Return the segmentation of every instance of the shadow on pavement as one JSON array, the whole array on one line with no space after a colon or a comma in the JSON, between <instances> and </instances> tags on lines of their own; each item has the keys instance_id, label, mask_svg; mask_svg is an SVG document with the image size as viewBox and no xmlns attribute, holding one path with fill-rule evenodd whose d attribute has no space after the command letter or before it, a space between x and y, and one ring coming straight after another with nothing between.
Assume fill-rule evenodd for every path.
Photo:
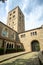
<instances>
[{"instance_id":1,"label":"shadow on pavement","mask_svg":"<svg viewBox=\"0 0 43 65\"><path fill-rule=\"evenodd\" d=\"M37 58L32 58L34 59L30 58L32 59L17 59L11 63L3 64L1 65L41 65L39 63L39 59Z\"/></svg>"}]
</instances>

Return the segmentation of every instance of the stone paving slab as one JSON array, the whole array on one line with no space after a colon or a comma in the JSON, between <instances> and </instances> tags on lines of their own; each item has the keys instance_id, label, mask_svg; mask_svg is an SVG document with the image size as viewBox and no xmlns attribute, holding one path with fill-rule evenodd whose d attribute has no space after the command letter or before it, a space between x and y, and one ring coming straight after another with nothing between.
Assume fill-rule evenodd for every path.
<instances>
[{"instance_id":1,"label":"stone paving slab","mask_svg":"<svg viewBox=\"0 0 43 65\"><path fill-rule=\"evenodd\" d=\"M0 63L6 60L19 56L26 53L30 53L28 52L16 52L18 53L14 53L3 55L0 56Z\"/></svg>"},{"instance_id":2,"label":"stone paving slab","mask_svg":"<svg viewBox=\"0 0 43 65\"><path fill-rule=\"evenodd\" d=\"M38 61L37 59L37 55L38 53L31 52L33 53L28 53L14 58L8 60L1 63L0 64L3 65L29 65L29 62L30 64L31 65L32 65L33 62L33 59L35 59L36 57L36 61L37 61L35 65L37 65ZM29 61L32 61L32 64L31 62ZM35 61L34 62L35 64Z\"/></svg>"}]
</instances>

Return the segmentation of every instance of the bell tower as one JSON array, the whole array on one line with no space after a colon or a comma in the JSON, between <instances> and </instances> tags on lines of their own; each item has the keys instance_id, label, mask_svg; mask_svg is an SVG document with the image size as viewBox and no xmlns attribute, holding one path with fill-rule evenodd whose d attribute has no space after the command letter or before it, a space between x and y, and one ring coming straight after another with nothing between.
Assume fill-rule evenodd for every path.
<instances>
[{"instance_id":1,"label":"bell tower","mask_svg":"<svg viewBox=\"0 0 43 65\"><path fill-rule=\"evenodd\" d=\"M20 33L25 31L25 27L24 16L20 8L19 7L18 5L17 7L12 10L8 13L7 24L8 26L17 32Z\"/></svg>"}]
</instances>

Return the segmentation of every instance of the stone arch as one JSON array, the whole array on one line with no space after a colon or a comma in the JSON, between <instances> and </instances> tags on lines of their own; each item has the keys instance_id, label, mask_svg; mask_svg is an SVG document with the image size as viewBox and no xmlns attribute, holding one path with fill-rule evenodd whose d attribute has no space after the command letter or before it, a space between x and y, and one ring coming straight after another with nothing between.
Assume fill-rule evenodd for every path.
<instances>
[{"instance_id":1,"label":"stone arch","mask_svg":"<svg viewBox=\"0 0 43 65\"><path fill-rule=\"evenodd\" d=\"M7 48L9 48L9 43L7 43Z\"/></svg>"},{"instance_id":2,"label":"stone arch","mask_svg":"<svg viewBox=\"0 0 43 65\"><path fill-rule=\"evenodd\" d=\"M12 43L12 47L13 49L13 45Z\"/></svg>"},{"instance_id":3,"label":"stone arch","mask_svg":"<svg viewBox=\"0 0 43 65\"><path fill-rule=\"evenodd\" d=\"M34 51L40 51L40 45L38 40L33 40L31 43L31 50Z\"/></svg>"},{"instance_id":4,"label":"stone arch","mask_svg":"<svg viewBox=\"0 0 43 65\"><path fill-rule=\"evenodd\" d=\"M9 44L9 48L11 48L11 44Z\"/></svg>"}]
</instances>

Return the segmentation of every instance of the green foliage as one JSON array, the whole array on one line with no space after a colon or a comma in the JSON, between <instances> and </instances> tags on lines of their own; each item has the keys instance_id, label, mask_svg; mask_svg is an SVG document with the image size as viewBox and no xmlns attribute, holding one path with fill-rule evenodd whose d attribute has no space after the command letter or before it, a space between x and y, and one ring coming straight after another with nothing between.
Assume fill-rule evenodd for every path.
<instances>
[{"instance_id":1,"label":"green foliage","mask_svg":"<svg viewBox=\"0 0 43 65\"><path fill-rule=\"evenodd\" d=\"M6 51L6 53L11 53L18 52L25 51L21 48L7 48Z\"/></svg>"},{"instance_id":2,"label":"green foliage","mask_svg":"<svg viewBox=\"0 0 43 65\"><path fill-rule=\"evenodd\" d=\"M16 48L7 48L6 51L6 53L12 53L16 52Z\"/></svg>"},{"instance_id":3,"label":"green foliage","mask_svg":"<svg viewBox=\"0 0 43 65\"><path fill-rule=\"evenodd\" d=\"M18 52L24 51L24 49L20 48L18 48L17 51Z\"/></svg>"},{"instance_id":4,"label":"green foliage","mask_svg":"<svg viewBox=\"0 0 43 65\"><path fill-rule=\"evenodd\" d=\"M0 48L0 55L4 54L4 48Z\"/></svg>"}]
</instances>

